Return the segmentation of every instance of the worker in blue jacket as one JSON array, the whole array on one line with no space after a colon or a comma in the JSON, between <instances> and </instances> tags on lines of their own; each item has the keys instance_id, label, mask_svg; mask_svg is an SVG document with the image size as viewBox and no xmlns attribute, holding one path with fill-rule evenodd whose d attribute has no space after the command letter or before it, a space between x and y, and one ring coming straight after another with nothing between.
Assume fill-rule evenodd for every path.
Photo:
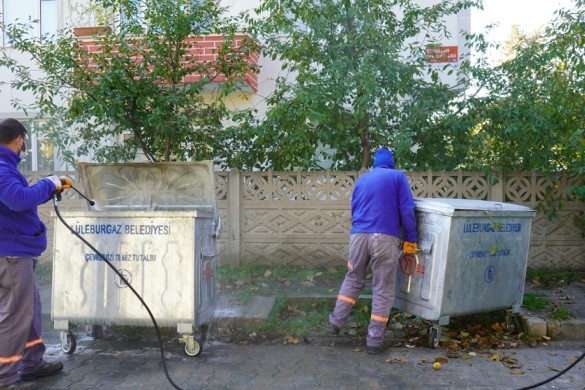
<instances>
[{"instance_id":1,"label":"worker in blue jacket","mask_svg":"<svg viewBox=\"0 0 585 390\"><path fill-rule=\"evenodd\" d=\"M417 230L414 201L408 180L404 172L395 169L392 152L386 148L382 148L375 154L373 170L359 177L354 188L351 202L352 224L350 235L348 269L338 295L334 311L329 316L328 332L335 335L339 333L365 285L368 266L372 268L372 285L373 295L371 316L366 339L366 351L372 355L384 351L384 333L394 298L398 264L401 251L412 255L417 249ZM404 241L401 249L401 227Z\"/></svg>"},{"instance_id":2,"label":"worker in blue jacket","mask_svg":"<svg viewBox=\"0 0 585 390\"><path fill-rule=\"evenodd\" d=\"M47 363L43 358L45 346L41 337L41 304L34 276L34 271L39 257L47 246L46 227L40 219L37 212L37 206L48 201L53 194L71 186L71 180L53 175L42 179L33 185L29 186L25 177L19 171L17 167L26 152L27 131L19 121L11 118L0 121L0 389L37 389L36 383L26 381L45 376L53 375L61 371L64 365L60 362Z\"/></svg>"}]
</instances>

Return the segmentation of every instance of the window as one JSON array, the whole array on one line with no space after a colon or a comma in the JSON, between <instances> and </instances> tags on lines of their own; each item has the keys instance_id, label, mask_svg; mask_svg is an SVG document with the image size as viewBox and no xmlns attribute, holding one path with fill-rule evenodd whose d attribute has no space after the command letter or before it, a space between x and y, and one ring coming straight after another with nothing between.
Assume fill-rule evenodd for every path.
<instances>
[{"instance_id":1,"label":"window","mask_svg":"<svg viewBox=\"0 0 585 390\"><path fill-rule=\"evenodd\" d=\"M40 20L40 31L35 31L34 34L51 34L57 32L59 25L59 0L0 0L2 6L1 11L4 24L12 24L18 22L23 23L27 23L29 19L36 20ZM4 34L3 41L3 45L9 45L9 38Z\"/></svg>"},{"instance_id":2,"label":"window","mask_svg":"<svg viewBox=\"0 0 585 390\"><path fill-rule=\"evenodd\" d=\"M28 131L27 144L27 150L28 152L20 165L20 169L24 171L62 171L69 170L66 164L61 161L58 157L57 148L48 140L44 138L39 134L38 129L40 126L40 122L36 121L23 122Z\"/></svg>"}]
</instances>

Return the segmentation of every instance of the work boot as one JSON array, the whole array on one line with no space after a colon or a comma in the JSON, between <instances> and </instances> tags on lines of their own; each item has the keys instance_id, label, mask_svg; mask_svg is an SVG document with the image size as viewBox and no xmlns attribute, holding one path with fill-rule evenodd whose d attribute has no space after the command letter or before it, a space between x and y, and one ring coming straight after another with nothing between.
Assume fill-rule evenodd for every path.
<instances>
[{"instance_id":1,"label":"work boot","mask_svg":"<svg viewBox=\"0 0 585 390\"><path fill-rule=\"evenodd\" d=\"M340 332L340 328L334 324L329 323L326 330L327 332L328 333L337 336Z\"/></svg>"},{"instance_id":2,"label":"work boot","mask_svg":"<svg viewBox=\"0 0 585 390\"><path fill-rule=\"evenodd\" d=\"M9 385L0 385L0 390L34 390L38 389L38 385L34 383L28 382L17 381Z\"/></svg>"},{"instance_id":3,"label":"work boot","mask_svg":"<svg viewBox=\"0 0 585 390\"><path fill-rule=\"evenodd\" d=\"M388 346L386 345L381 345L379 346L366 346L366 352L369 354L378 354L382 352L388 348Z\"/></svg>"},{"instance_id":4,"label":"work boot","mask_svg":"<svg viewBox=\"0 0 585 390\"><path fill-rule=\"evenodd\" d=\"M38 378L50 376L54 375L60 372L63 368L62 362L53 362L51 363L47 362L38 369L32 372L28 373L21 373L21 380L24 381L32 380Z\"/></svg>"}]
</instances>

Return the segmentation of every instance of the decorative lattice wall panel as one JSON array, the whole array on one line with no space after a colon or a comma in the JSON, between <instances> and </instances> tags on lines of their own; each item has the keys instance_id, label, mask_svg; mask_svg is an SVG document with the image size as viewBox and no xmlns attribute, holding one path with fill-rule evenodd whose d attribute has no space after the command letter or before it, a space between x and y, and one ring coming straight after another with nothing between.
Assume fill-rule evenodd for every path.
<instances>
[{"instance_id":1,"label":"decorative lattice wall panel","mask_svg":"<svg viewBox=\"0 0 585 390\"><path fill-rule=\"evenodd\" d=\"M216 172L216 193L223 229L220 245L220 262L224 264L286 264L327 266L345 264L347 259L349 232L351 223L350 208L351 195L355 182L359 176L359 172L241 172L234 170L229 172ZM534 173L507 175L504 179L473 172L427 172L408 172L410 184L415 197L439 197L503 201L535 207L545 203L547 194L554 190L564 202L564 207L558 211L558 218L549 219L546 212L539 212L533 222L528 264L532 267L585 269L585 240L572 222L573 216L585 210L585 203L569 201L564 194L567 187L579 184L576 179L570 179L563 175L553 179ZM49 229L49 247L40 260L51 261L53 236L52 201L38 208ZM86 208L85 202L79 199L73 191L69 191L59 205L60 209ZM34 182L47 173L28 175L29 182ZM77 184L76 173L67 173Z\"/></svg>"}]
</instances>

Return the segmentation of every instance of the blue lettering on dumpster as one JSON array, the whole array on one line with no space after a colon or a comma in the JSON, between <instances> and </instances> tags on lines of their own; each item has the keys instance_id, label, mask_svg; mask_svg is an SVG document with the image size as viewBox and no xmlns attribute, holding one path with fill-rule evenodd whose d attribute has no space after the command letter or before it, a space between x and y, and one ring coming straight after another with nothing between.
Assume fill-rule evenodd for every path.
<instances>
[{"instance_id":1,"label":"blue lettering on dumpster","mask_svg":"<svg viewBox=\"0 0 585 390\"><path fill-rule=\"evenodd\" d=\"M508 249L491 249L489 250L475 250L470 252L469 254L469 258L480 258L501 257L506 257L510 256L512 250Z\"/></svg>"},{"instance_id":2,"label":"blue lettering on dumpster","mask_svg":"<svg viewBox=\"0 0 585 390\"><path fill-rule=\"evenodd\" d=\"M153 262L157 260L157 255L149 254L131 254L109 253L103 253L103 257L95 253L86 253L85 256L85 262L96 261L104 261L104 257L108 261L117 261L124 262L122 261L145 262Z\"/></svg>"},{"instance_id":3,"label":"blue lettering on dumpster","mask_svg":"<svg viewBox=\"0 0 585 390\"><path fill-rule=\"evenodd\" d=\"M74 225L73 228L76 233L82 235L96 234L97 235L119 235L123 234L140 235L171 235L171 229L170 225L159 225L149 224L133 225L111 224L82 224L80 225Z\"/></svg>"},{"instance_id":4,"label":"blue lettering on dumpster","mask_svg":"<svg viewBox=\"0 0 585 390\"><path fill-rule=\"evenodd\" d=\"M501 223L497 222L493 223L479 223L463 223L463 233L467 234L472 233L517 233L521 232L522 228L522 223Z\"/></svg>"}]
</instances>

